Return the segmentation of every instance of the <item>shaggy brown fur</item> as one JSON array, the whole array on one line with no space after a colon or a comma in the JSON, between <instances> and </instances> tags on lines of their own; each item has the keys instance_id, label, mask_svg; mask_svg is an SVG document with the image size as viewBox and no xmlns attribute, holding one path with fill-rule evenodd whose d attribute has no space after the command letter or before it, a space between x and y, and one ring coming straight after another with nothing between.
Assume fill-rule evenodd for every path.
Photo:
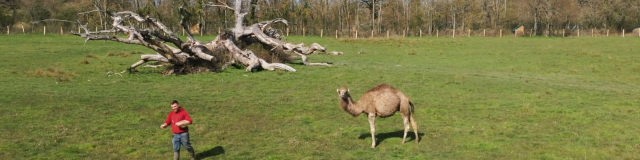
<instances>
[{"instance_id":1,"label":"shaggy brown fur","mask_svg":"<svg viewBox=\"0 0 640 160\"><path fill-rule=\"evenodd\" d=\"M410 130L409 122L413 128L417 144L419 140L417 124L413 116L414 110L414 105L406 95L388 84L381 84L371 89L364 94L358 102L354 101L349 94L349 89L342 87L337 90L340 98L340 103L343 110L356 117L362 113L367 113L371 129L372 143L372 148L375 148L376 144L375 135L375 118L378 117L385 118L393 115L399 111L403 117L404 123L404 134L402 143L405 143L406 138L409 128Z\"/></svg>"}]
</instances>

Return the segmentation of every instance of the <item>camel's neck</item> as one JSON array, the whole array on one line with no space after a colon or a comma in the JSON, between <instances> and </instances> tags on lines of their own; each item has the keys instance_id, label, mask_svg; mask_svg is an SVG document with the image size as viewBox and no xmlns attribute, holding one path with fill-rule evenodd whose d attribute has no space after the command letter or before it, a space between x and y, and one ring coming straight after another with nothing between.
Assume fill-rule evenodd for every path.
<instances>
[{"instance_id":1,"label":"camel's neck","mask_svg":"<svg viewBox=\"0 0 640 160\"><path fill-rule=\"evenodd\" d=\"M362 109L358 107L357 102L353 101L351 97L348 95L347 95L341 98L341 107L350 114L354 116L355 117L360 115L363 111Z\"/></svg>"}]
</instances>

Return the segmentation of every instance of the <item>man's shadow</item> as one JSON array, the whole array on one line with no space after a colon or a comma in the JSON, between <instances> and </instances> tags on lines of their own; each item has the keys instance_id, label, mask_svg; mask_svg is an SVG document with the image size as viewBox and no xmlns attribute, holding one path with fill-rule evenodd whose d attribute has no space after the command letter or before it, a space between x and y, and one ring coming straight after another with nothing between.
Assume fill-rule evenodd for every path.
<instances>
[{"instance_id":1,"label":"man's shadow","mask_svg":"<svg viewBox=\"0 0 640 160\"><path fill-rule=\"evenodd\" d=\"M400 130L398 131L386 133L377 133L375 137L376 139L376 146L380 145L385 139L391 138L393 137L402 138L404 134L404 130ZM416 140L415 135L415 133L411 131L410 131L408 132L407 133L407 139L405 143L411 142ZM359 136L359 139L362 139L371 138L371 133L369 132L365 133L364 133ZM418 134L420 138L418 141L424 136L424 133L419 133L418 131Z\"/></svg>"},{"instance_id":2,"label":"man's shadow","mask_svg":"<svg viewBox=\"0 0 640 160\"><path fill-rule=\"evenodd\" d=\"M213 148L212 148L208 150L197 154L196 157L199 157L197 158L201 159L208 157L211 157L223 154L225 154L225 151L223 147L222 146L218 146Z\"/></svg>"}]
</instances>

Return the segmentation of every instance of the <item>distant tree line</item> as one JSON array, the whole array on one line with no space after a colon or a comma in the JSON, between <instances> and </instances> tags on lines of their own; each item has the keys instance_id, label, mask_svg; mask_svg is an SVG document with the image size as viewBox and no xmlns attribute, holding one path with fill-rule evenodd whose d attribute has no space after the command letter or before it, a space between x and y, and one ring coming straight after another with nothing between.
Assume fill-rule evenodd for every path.
<instances>
[{"instance_id":1,"label":"distant tree line","mask_svg":"<svg viewBox=\"0 0 640 160\"><path fill-rule=\"evenodd\" d=\"M509 31L519 25L525 25L529 34L538 35L558 36L560 29L570 32L580 29L610 30L614 32L621 32L624 28L628 31L640 25L640 0L635 0L242 0L251 7L244 8L249 14L247 18L248 24L276 18L283 18L289 20L289 31L294 34L318 35L322 33L328 35L338 34L348 36L357 31L364 35L384 35L390 33L396 35L402 34L417 35L419 30L423 35L433 35L436 31L499 30ZM96 4L111 11L133 11L139 14L157 18L178 33L180 20L177 7L184 6L192 15L189 24L198 25L204 34L217 34L219 29L233 28L233 13L219 7L205 7L207 3L217 0L0 0L0 25L15 28L26 28L27 32L40 32L37 27L45 25L54 28L76 28L77 24L54 21L40 21L45 19L78 20L89 24L89 28L108 29L111 19L105 15L80 15L76 13L94 10ZM219 0L232 5L233 0ZM85 16L100 16L95 18Z\"/></svg>"}]
</instances>

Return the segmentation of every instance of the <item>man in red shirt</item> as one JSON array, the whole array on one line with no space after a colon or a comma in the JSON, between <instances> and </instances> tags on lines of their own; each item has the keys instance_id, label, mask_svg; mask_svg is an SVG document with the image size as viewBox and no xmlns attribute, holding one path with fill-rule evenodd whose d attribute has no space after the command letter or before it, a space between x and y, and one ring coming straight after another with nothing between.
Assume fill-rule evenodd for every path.
<instances>
[{"instance_id":1,"label":"man in red shirt","mask_svg":"<svg viewBox=\"0 0 640 160\"><path fill-rule=\"evenodd\" d=\"M179 160L180 154L179 155L181 145L183 145L190 154L193 160L195 159L195 152L190 142L188 129L188 125L192 124L193 121L189 114L183 107L179 105L178 101L174 100L171 104L172 110L167 119L160 127L165 129L168 125L172 125L172 131L174 134L173 141L174 156L174 160Z\"/></svg>"}]
</instances>

